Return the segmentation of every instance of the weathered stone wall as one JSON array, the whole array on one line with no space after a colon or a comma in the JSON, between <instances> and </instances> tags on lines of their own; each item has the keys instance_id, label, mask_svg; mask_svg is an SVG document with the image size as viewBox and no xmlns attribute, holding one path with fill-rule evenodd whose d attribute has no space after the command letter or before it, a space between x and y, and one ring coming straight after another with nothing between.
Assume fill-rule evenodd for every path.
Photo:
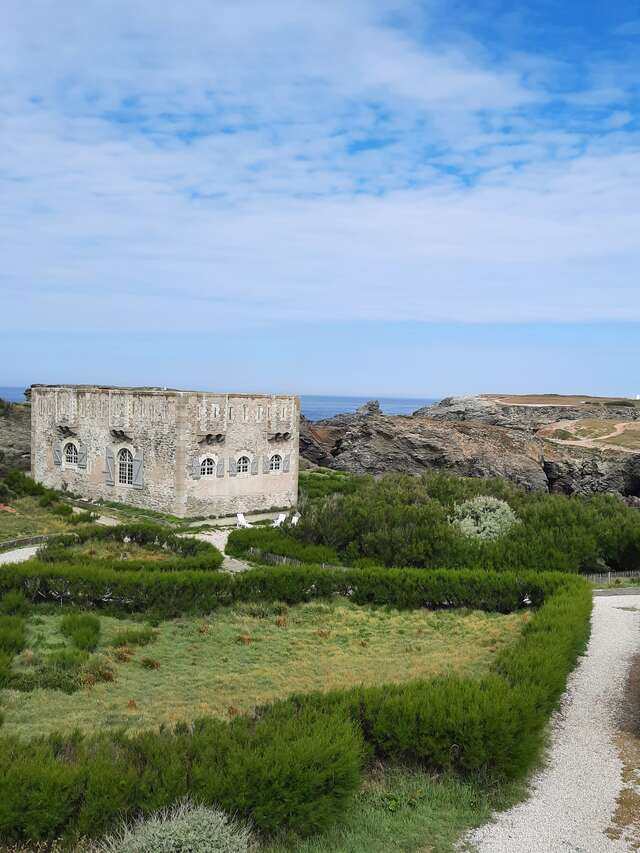
<instances>
[{"instance_id":1,"label":"weathered stone wall","mask_svg":"<svg viewBox=\"0 0 640 853\"><path fill-rule=\"evenodd\" d=\"M88 386L32 386L32 472L35 479L56 489L65 489L94 500L99 498L146 507L179 515L221 515L295 505L297 495L299 406L297 398L242 395L221 395L153 389L119 389ZM118 452L126 447L135 459L135 482L130 485L118 482ZM67 463L64 449L70 440L80 448L79 464ZM215 459L216 471L214 476L200 476L200 462L207 457ZM269 471L265 462L275 453L282 455L281 471ZM235 466L240 455L250 459L249 472L235 474Z\"/></svg>"},{"instance_id":2,"label":"weathered stone wall","mask_svg":"<svg viewBox=\"0 0 640 853\"><path fill-rule=\"evenodd\" d=\"M297 498L299 423L299 405L296 397L271 396L227 395L219 397L194 394L184 398L186 410L184 420L184 452L180 472L184 478L184 509L186 515L205 515L214 503L220 516L249 511L295 506ZM200 475L200 465L205 458L213 459L216 470L216 475ZM241 457L249 459L248 472L232 471ZM270 469L270 459L277 454L281 460L279 471ZM216 435L224 435L223 442L216 441Z\"/></svg>"}]
</instances>

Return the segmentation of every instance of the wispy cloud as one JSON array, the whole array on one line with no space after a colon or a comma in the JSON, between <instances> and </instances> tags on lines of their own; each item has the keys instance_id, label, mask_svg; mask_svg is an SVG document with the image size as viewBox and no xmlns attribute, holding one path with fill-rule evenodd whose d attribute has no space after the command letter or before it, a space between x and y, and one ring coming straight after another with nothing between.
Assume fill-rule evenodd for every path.
<instances>
[{"instance_id":1,"label":"wispy cloud","mask_svg":"<svg viewBox=\"0 0 640 853\"><path fill-rule=\"evenodd\" d=\"M527 50L498 49L473 28L442 27L435 8L405 0L300 1L194 0L179 5L99 0L65 4L8 0L0 33L1 198L2 302L17 328L152 329L215 330L229 323L267 324L277 319L365 319L482 321L640 319L637 285L640 169L637 78L632 57L604 54L571 63L536 44Z\"/></svg>"}]
</instances>

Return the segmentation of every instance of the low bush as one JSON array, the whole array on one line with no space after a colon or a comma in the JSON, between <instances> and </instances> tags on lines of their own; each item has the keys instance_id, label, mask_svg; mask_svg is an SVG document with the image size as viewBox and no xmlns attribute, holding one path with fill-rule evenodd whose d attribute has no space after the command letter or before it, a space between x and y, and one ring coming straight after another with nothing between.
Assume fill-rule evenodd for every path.
<instances>
[{"instance_id":1,"label":"low bush","mask_svg":"<svg viewBox=\"0 0 640 853\"><path fill-rule=\"evenodd\" d=\"M4 476L4 482L7 488L11 490L17 497L30 496L35 496L39 497L44 495L57 494L52 490L47 488L19 470L13 470Z\"/></svg>"},{"instance_id":2,"label":"low bush","mask_svg":"<svg viewBox=\"0 0 640 853\"><path fill-rule=\"evenodd\" d=\"M115 675L112 663L104 655L92 655L79 649L60 649L51 652L44 657L35 657L29 670L13 671L7 683L11 689L26 692L38 689L58 690L70 694L75 692L85 686L91 686L100 681L112 681Z\"/></svg>"},{"instance_id":3,"label":"low bush","mask_svg":"<svg viewBox=\"0 0 640 853\"><path fill-rule=\"evenodd\" d=\"M196 853L248 853L252 840L251 830L246 826L218 809L194 804L187 799L170 808L164 809L136 822L131 826L125 825L120 832L104 839L90 848L86 853Z\"/></svg>"},{"instance_id":4,"label":"low bush","mask_svg":"<svg viewBox=\"0 0 640 853\"><path fill-rule=\"evenodd\" d=\"M119 647L135 645L141 646L145 646L153 642L157 637L157 632L150 627L144 627L142 628L126 628L117 632L110 642L111 646Z\"/></svg>"},{"instance_id":5,"label":"low bush","mask_svg":"<svg viewBox=\"0 0 640 853\"><path fill-rule=\"evenodd\" d=\"M455 505L451 521L465 536L475 538L482 541L491 541L505 535L519 520L507 502L491 496L479 496Z\"/></svg>"},{"instance_id":6,"label":"low bush","mask_svg":"<svg viewBox=\"0 0 640 853\"><path fill-rule=\"evenodd\" d=\"M6 564L0 574L0 593L19 588L30 601L65 603L87 608L111 609L120 612L146 611L167 617L187 613L210 613L218 607L239 602L268 602L279 601L292 604L342 595L359 604L387 604L400 608L420 608L465 607L510 612L520 606L528 596L534 605L540 604L554 583L552 574L499 572L465 569L452 574L450 570L389 569L373 568L351 569L330 569L314 566L258 568L234 575L220 572L167 572L151 573L106 569L76 564L49 564L35 560L17 564Z\"/></svg>"},{"instance_id":7,"label":"low bush","mask_svg":"<svg viewBox=\"0 0 640 853\"><path fill-rule=\"evenodd\" d=\"M268 554L287 557L305 563L327 564L338 563L338 558L334 549L326 546L309 544L298 541L285 531L275 528L254 527L256 528L235 530L230 533L225 550L228 554L238 557L247 557L259 563Z\"/></svg>"},{"instance_id":8,"label":"low bush","mask_svg":"<svg viewBox=\"0 0 640 853\"><path fill-rule=\"evenodd\" d=\"M540 492L527 492L506 481L459 477L434 472L417 477L398 474L360 478L357 489L350 493L338 493L307 503L298 526L287 533L301 543L329 546L337 552L340 562L354 562L364 559L388 566L409 566L429 568L465 568L553 570L575 572L601 571L606 566L613 570L640 569L640 512L626 505L618 495L597 495L590 497L551 495ZM506 502L520 521L498 538L486 540L467 536L449 522L456 504L486 496Z\"/></svg>"},{"instance_id":9,"label":"low bush","mask_svg":"<svg viewBox=\"0 0 640 853\"><path fill-rule=\"evenodd\" d=\"M26 615L29 609L29 603L23 593L18 590L11 590L4 595L0 600L0 614L9 615Z\"/></svg>"},{"instance_id":10,"label":"low bush","mask_svg":"<svg viewBox=\"0 0 640 853\"><path fill-rule=\"evenodd\" d=\"M18 653L24 648L26 641L26 628L24 619L19 616L0 615L0 651L13 656Z\"/></svg>"},{"instance_id":11,"label":"low bush","mask_svg":"<svg viewBox=\"0 0 640 853\"><path fill-rule=\"evenodd\" d=\"M74 645L80 650L93 651L96 647L98 643L100 635L100 620L96 615L88 613L71 613L64 616L61 621L60 628L62 634L71 640Z\"/></svg>"},{"instance_id":12,"label":"low bush","mask_svg":"<svg viewBox=\"0 0 640 853\"><path fill-rule=\"evenodd\" d=\"M70 534L62 535L48 541L38 552L38 559L51 563L80 563L85 566L93 566L106 569L147 572L200 571L211 571L220 568L224 558L219 550L209 543L192 537L176 536L160 525L147 523L127 523L110 527L94 524L85 525ZM90 541L118 541L126 544L130 542L174 555L156 561L129 559L123 560L75 555L69 548ZM71 521L80 516L70 516Z\"/></svg>"},{"instance_id":13,"label":"low bush","mask_svg":"<svg viewBox=\"0 0 640 853\"><path fill-rule=\"evenodd\" d=\"M134 736L114 735L51 737L26 744L15 739L4 739L0 756L0 837L10 841L50 839L64 834L67 839L104 834L118 819L151 813L189 795L205 805L215 805L252 822L259 829L269 833L281 828L304 834L321 831L340 816L359 783L363 756L362 740L354 725L342 716L312 709L296 710L292 705L258 721L240 716L228 723L212 719L196 723L191 730L182 725L175 731L148 732Z\"/></svg>"}]
</instances>

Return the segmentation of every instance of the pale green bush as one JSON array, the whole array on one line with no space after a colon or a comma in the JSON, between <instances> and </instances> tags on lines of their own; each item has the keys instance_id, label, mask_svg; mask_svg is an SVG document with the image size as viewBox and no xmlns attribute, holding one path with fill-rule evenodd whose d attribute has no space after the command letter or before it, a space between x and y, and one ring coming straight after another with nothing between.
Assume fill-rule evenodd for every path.
<instances>
[{"instance_id":1,"label":"pale green bush","mask_svg":"<svg viewBox=\"0 0 640 853\"><path fill-rule=\"evenodd\" d=\"M511 507L504 501L491 496L479 496L455 505L451 523L459 529L465 536L485 541L495 540L506 534L519 520Z\"/></svg>"},{"instance_id":2,"label":"pale green bush","mask_svg":"<svg viewBox=\"0 0 640 853\"><path fill-rule=\"evenodd\" d=\"M218 809L194 804L187 799L177 804L138 821L131 826L124 826L120 832L104 839L90 847L88 853L246 853L253 849L251 832L247 827Z\"/></svg>"}]
</instances>

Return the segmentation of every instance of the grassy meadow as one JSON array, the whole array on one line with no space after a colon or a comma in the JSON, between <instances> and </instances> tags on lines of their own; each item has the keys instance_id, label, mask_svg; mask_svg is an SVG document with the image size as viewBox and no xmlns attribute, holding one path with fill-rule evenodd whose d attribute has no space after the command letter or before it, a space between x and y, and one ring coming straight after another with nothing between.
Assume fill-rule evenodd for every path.
<instances>
[{"instance_id":1,"label":"grassy meadow","mask_svg":"<svg viewBox=\"0 0 640 853\"><path fill-rule=\"evenodd\" d=\"M0 510L0 542L12 539L67 531L71 527L65 518L55 514L50 507L40 507L38 497L26 496L12 500L10 506L16 513Z\"/></svg>"},{"instance_id":2,"label":"grassy meadow","mask_svg":"<svg viewBox=\"0 0 640 853\"><path fill-rule=\"evenodd\" d=\"M452 672L471 676L486 673L494 654L515 638L529 615L525 611L506 615L476 611L399 611L384 607L360 607L343 601L292 606L255 604L222 609L207 618L182 618L159 623L149 646L113 646L122 630L141 628L141 622L100 616L100 641L94 653L108 657L115 678L72 693L48 689L3 691L4 734L25 738L78 728L86 732L122 727L140 729L211 715L225 719L293 693L405 681ZM14 672L27 672L41 659L70 645L60 631L62 616L39 614L28 619L26 649L14 660Z\"/></svg>"}]
</instances>

